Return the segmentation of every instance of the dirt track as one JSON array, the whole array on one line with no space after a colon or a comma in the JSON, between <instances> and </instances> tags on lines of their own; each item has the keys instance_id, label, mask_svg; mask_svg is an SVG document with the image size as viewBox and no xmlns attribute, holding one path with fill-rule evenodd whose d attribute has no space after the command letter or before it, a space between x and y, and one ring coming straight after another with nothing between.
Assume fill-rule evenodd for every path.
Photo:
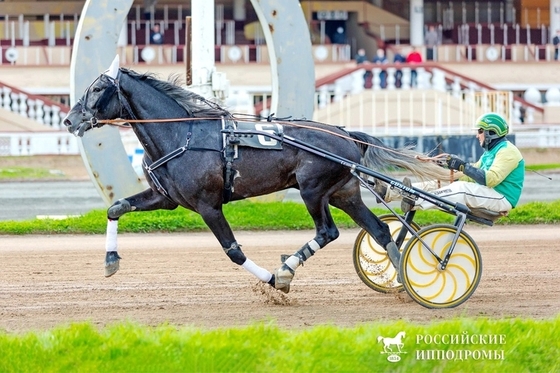
<instances>
[{"instance_id":1,"label":"dirt track","mask_svg":"<svg viewBox=\"0 0 560 373\"><path fill-rule=\"evenodd\" d=\"M478 244L483 256L483 276L477 291L466 303L454 309L428 310L402 295L375 293L360 281L352 266L351 249L358 230L343 230L339 239L317 254L298 270L290 293L286 295L257 285L257 280L241 268L231 263L210 233L119 235L121 271L109 279L103 278L104 236L0 236L0 328L9 331L43 330L74 321L90 321L98 325L127 320L152 325L164 323L210 327L245 325L256 321L273 320L280 326L295 328L327 323L349 327L364 322L402 319L423 322L457 316L483 316L494 317L527 316L538 318L552 317L560 313L560 230L555 226L509 227L486 227L468 226L466 230ZM314 235L308 232L238 232L237 237L248 257L271 271L278 266L280 254L293 252Z\"/></svg>"}]
</instances>

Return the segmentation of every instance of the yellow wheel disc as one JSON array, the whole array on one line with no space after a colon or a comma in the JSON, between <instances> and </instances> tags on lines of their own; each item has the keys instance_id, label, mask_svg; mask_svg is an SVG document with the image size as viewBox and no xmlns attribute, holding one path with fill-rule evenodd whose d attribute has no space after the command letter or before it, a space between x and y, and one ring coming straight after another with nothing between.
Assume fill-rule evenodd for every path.
<instances>
[{"instance_id":1,"label":"yellow wheel disc","mask_svg":"<svg viewBox=\"0 0 560 373\"><path fill-rule=\"evenodd\" d=\"M403 291L403 286L397 280L397 273L389 260L385 249L378 244L366 231L362 229L356 238L353 250L353 261L355 269L360 279L369 287L376 291L384 293L390 292ZM392 236L395 241L403 225L396 216L389 214L378 216L380 220L388 224ZM412 235L408 232L400 249L405 246ZM417 232L420 228L416 223L412 222L410 225Z\"/></svg>"},{"instance_id":2,"label":"yellow wheel disc","mask_svg":"<svg viewBox=\"0 0 560 373\"><path fill-rule=\"evenodd\" d=\"M418 303L428 308L449 308L458 306L468 299L475 291L479 283L482 272L482 263L479 249L471 237L466 232L461 231L446 268L442 270L440 264L434 255L423 245L422 240L439 258L443 259L452 243L453 238L458 230L454 225L431 225L417 232L418 237L412 237L404 248L400 265L401 276L405 290Z\"/></svg>"}]
</instances>

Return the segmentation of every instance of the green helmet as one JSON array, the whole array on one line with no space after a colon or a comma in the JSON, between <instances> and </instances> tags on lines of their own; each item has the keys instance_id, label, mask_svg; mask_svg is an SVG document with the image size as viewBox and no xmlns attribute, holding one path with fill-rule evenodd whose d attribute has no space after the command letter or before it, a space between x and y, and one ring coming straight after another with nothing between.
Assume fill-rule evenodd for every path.
<instances>
[{"instance_id":1,"label":"green helmet","mask_svg":"<svg viewBox=\"0 0 560 373\"><path fill-rule=\"evenodd\" d=\"M483 129L485 135L483 144L481 144L484 149L488 150L491 144L494 140L502 138L508 134L509 130L508 124L502 116L496 113L489 113L483 115L477 119L476 126L477 129Z\"/></svg>"},{"instance_id":2,"label":"green helmet","mask_svg":"<svg viewBox=\"0 0 560 373\"><path fill-rule=\"evenodd\" d=\"M495 132L496 138L502 137L507 135L509 131L509 127L505 119L500 115L496 113L489 113L483 115L479 117L476 123L477 129L480 128L488 132L491 131Z\"/></svg>"}]
</instances>

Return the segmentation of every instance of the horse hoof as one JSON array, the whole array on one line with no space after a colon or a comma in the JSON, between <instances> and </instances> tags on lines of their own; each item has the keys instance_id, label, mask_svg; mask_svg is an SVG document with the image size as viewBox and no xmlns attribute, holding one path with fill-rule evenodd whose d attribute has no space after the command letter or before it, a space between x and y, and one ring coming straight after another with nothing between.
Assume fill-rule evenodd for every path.
<instances>
[{"instance_id":1,"label":"horse hoof","mask_svg":"<svg viewBox=\"0 0 560 373\"><path fill-rule=\"evenodd\" d=\"M290 284L293 278L295 272L290 268L284 264L279 268L277 269L274 275L275 281L274 285L276 289L281 291L285 293L288 293L290 289Z\"/></svg>"},{"instance_id":2,"label":"horse hoof","mask_svg":"<svg viewBox=\"0 0 560 373\"><path fill-rule=\"evenodd\" d=\"M280 291L281 291L286 294L289 293L290 289L290 285L289 284L281 288L275 288Z\"/></svg>"},{"instance_id":3,"label":"horse hoof","mask_svg":"<svg viewBox=\"0 0 560 373\"><path fill-rule=\"evenodd\" d=\"M111 251L106 253L105 264L105 277L109 277L115 274L119 269L120 268L119 263L121 258L116 251Z\"/></svg>"}]
</instances>

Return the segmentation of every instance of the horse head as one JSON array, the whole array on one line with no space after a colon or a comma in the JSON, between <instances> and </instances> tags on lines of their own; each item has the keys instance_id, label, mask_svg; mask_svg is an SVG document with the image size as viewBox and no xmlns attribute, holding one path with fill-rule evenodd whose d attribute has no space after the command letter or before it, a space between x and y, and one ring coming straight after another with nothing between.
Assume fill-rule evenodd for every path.
<instances>
[{"instance_id":1,"label":"horse head","mask_svg":"<svg viewBox=\"0 0 560 373\"><path fill-rule=\"evenodd\" d=\"M85 132L96 127L100 127L104 124L99 120L122 117L122 106L118 79L120 74L119 65L119 58L117 54L108 70L101 74L98 78L94 80L86 90L84 94L72 108L63 121L69 132L81 137L83 136Z\"/></svg>"}]
</instances>

